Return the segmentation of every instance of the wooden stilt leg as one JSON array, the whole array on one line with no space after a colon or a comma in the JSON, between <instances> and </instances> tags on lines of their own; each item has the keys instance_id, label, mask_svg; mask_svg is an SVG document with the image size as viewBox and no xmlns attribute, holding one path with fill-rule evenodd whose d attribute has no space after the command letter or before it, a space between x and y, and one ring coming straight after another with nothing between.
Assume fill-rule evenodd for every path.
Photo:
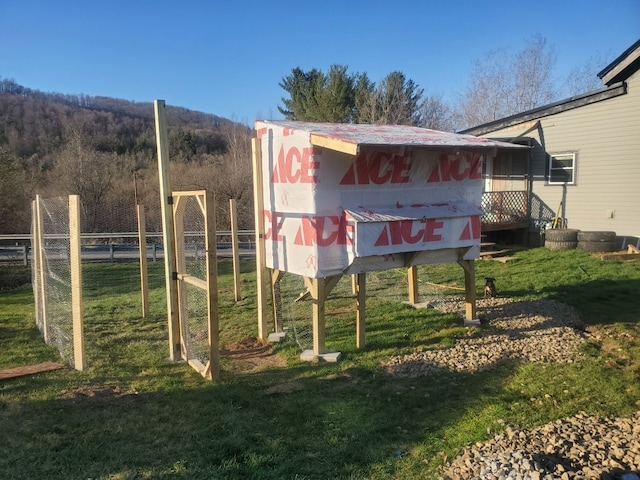
<instances>
[{"instance_id":1,"label":"wooden stilt leg","mask_svg":"<svg viewBox=\"0 0 640 480\"><path fill-rule=\"evenodd\" d=\"M356 304L357 308L356 329L356 347L359 349L365 347L365 325L366 311L365 307L366 289L366 273L360 273L356 275L356 280L354 284L357 296Z\"/></svg>"}]
</instances>

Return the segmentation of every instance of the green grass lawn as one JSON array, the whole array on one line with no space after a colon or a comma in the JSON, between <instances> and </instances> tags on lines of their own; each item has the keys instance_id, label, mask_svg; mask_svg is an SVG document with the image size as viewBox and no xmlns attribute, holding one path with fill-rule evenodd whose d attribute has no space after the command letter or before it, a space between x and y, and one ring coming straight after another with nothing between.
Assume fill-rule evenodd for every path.
<instances>
[{"instance_id":1,"label":"green grass lawn","mask_svg":"<svg viewBox=\"0 0 640 480\"><path fill-rule=\"evenodd\" d=\"M342 280L327 303L327 347L344 355L338 364L300 363L298 345L290 339L273 347L279 360L258 371L243 369L243 359L222 358L222 380L211 384L182 362L169 362L162 264L151 264L151 316L141 319L136 264L89 265L84 268L87 369L82 372L63 370L0 382L0 477L4 479L389 479L438 478L440 465L469 443L486 440L510 424L526 429L583 411L623 417L640 408L640 262L604 262L582 251L551 251L541 248L519 252L511 262L476 261L477 288L480 293L485 275L497 278L498 295L524 299L551 298L574 306L590 330L606 333L584 345L585 359L576 364L550 365L511 362L477 374L447 373L410 379L393 378L382 373L380 362L391 356L440 345L450 345L467 331L458 317L430 310L415 310L398 302L404 273L397 270L369 280L367 306L367 347L355 349L355 309L348 279ZM45 345L34 323L33 296L29 286L0 292L0 369L60 359L56 351ZM243 261L243 300L234 303L230 262L222 261L219 270L221 348L234 346L257 335L254 264ZM421 289L429 282L463 287L463 271L457 264L419 267ZM0 276L21 277L6 270Z\"/></svg>"}]
</instances>

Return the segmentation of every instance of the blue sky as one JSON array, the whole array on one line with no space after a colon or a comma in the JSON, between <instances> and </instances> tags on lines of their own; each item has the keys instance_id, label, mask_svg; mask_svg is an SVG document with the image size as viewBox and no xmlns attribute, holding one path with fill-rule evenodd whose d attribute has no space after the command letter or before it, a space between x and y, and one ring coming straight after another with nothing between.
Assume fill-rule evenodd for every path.
<instances>
[{"instance_id":1,"label":"blue sky","mask_svg":"<svg viewBox=\"0 0 640 480\"><path fill-rule=\"evenodd\" d=\"M163 98L168 104L210 113L252 125L255 118L282 118L277 109L285 92L277 84L296 67L327 71L332 64L348 65L349 72L366 72L376 83L392 71L400 71L424 89L425 95L439 95L452 102L465 86L474 63L493 49L519 50L536 34L541 34L556 51L556 73L559 83L569 71L597 55L611 61L640 38L640 0L539 0L527 3L498 0L385 1L337 0L310 1L198 0L167 1L161 0L0 0L0 77L14 79L20 84L40 91L115 97L144 103Z\"/></svg>"}]
</instances>

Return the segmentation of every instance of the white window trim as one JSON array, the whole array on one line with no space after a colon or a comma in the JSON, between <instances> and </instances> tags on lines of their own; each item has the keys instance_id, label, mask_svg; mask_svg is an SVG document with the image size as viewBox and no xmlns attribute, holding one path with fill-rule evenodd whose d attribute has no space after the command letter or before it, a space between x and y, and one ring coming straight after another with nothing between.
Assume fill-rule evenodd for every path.
<instances>
[{"instance_id":1,"label":"white window trim","mask_svg":"<svg viewBox=\"0 0 640 480\"><path fill-rule=\"evenodd\" d=\"M547 185L576 185L576 172L577 152L573 151L574 152L561 152L548 155L548 164ZM571 170L572 174L572 178L571 181L565 182L552 181L552 170ZM571 157L572 161L572 168L563 168L561 169L552 167L552 163L554 158L560 158L565 160Z\"/></svg>"}]
</instances>

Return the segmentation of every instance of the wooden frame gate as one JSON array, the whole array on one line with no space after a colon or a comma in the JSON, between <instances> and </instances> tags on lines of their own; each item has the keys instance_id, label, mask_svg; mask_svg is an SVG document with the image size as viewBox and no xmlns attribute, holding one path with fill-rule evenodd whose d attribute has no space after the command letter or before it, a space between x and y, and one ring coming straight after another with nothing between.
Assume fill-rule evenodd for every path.
<instances>
[{"instance_id":1,"label":"wooden frame gate","mask_svg":"<svg viewBox=\"0 0 640 480\"><path fill-rule=\"evenodd\" d=\"M177 282L178 314L180 329L180 344L182 357L205 378L216 381L219 377L220 366L218 309L215 212L213 200L209 198L206 191L192 191L172 192L176 266L175 278Z\"/></svg>"}]
</instances>

